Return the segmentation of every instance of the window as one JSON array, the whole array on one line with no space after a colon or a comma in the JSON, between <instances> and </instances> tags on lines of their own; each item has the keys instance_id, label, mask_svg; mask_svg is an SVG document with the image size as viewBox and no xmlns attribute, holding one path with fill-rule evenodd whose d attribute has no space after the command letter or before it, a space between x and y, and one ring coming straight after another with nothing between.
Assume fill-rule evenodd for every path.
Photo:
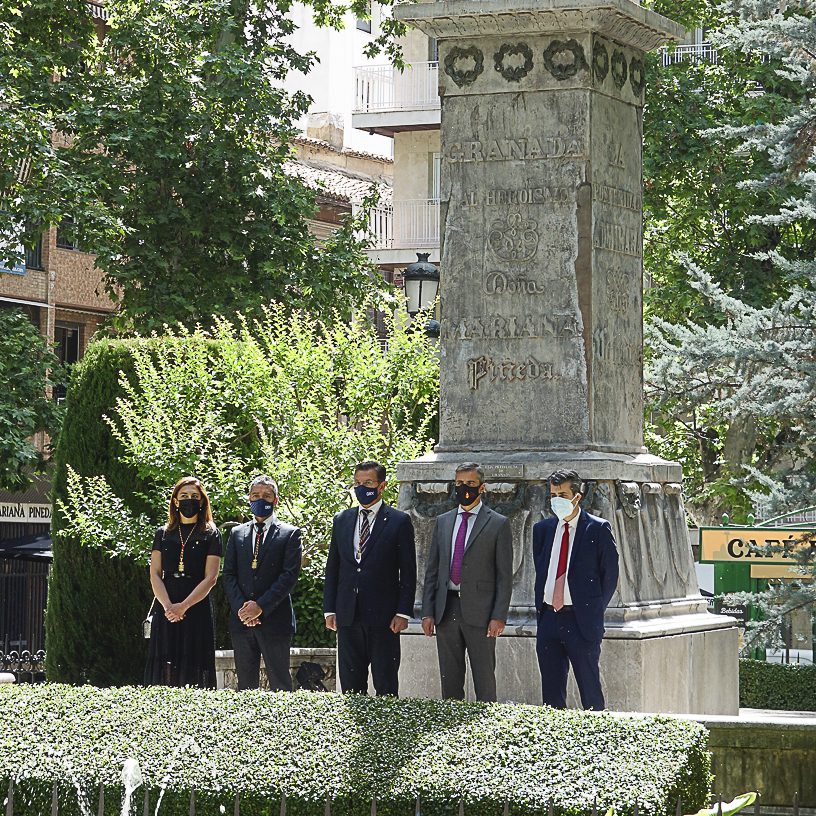
<instances>
[{"instance_id":1,"label":"window","mask_svg":"<svg viewBox=\"0 0 816 816\"><path fill-rule=\"evenodd\" d=\"M79 328L75 326L61 325L56 325L54 333L55 349L55 353L62 363L68 368L79 359ZM67 386L63 385L55 389L54 396L58 402L64 402L67 391Z\"/></svg>"},{"instance_id":2,"label":"window","mask_svg":"<svg viewBox=\"0 0 816 816\"><path fill-rule=\"evenodd\" d=\"M34 246L30 248L26 246L25 253L25 263L27 269L42 269L42 236L40 236Z\"/></svg>"},{"instance_id":3,"label":"window","mask_svg":"<svg viewBox=\"0 0 816 816\"><path fill-rule=\"evenodd\" d=\"M429 62L438 62L438 40L435 38L429 38Z\"/></svg>"},{"instance_id":4,"label":"window","mask_svg":"<svg viewBox=\"0 0 816 816\"><path fill-rule=\"evenodd\" d=\"M372 24L371 17L372 7L371 0L368 0L367 5L366 18L358 18L356 24L357 29L368 33L372 33Z\"/></svg>"},{"instance_id":5,"label":"window","mask_svg":"<svg viewBox=\"0 0 816 816\"><path fill-rule=\"evenodd\" d=\"M65 235L65 227L75 224L72 217L68 216L60 221L57 228L56 244L57 248L69 250L73 250L77 249L76 244Z\"/></svg>"},{"instance_id":6,"label":"window","mask_svg":"<svg viewBox=\"0 0 816 816\"><path fill-rule=\"evenodd\" d=\"M441 186L441 153L428 153L429 171L429 197L433 202L438 202L440 198Z\"/></svg>"}]
</instances>

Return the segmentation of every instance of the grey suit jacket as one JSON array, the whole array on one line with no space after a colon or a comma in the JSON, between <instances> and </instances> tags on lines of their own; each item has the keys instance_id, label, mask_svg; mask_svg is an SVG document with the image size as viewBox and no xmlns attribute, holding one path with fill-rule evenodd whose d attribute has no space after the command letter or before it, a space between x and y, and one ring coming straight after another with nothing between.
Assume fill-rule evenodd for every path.
<instances>
[{"instance_id":1,"label":"grey suit jacket","mask_svg":"<svg viewBox=\"0 0 816 816\"><path fill-rule=\"evenodd\" d=\"M510 604L513 579L512 568L513 560L512 535L509 520L504 516L488 508L482 503L466 546L461 566L460 598L463 621L467 624L486 628L491 619L506 621ZM421 616L432 617L438 624L445 611L452 553L452 537L458 508L438 516L434 529L424 581Z\"/></svg>"}]
</instances>

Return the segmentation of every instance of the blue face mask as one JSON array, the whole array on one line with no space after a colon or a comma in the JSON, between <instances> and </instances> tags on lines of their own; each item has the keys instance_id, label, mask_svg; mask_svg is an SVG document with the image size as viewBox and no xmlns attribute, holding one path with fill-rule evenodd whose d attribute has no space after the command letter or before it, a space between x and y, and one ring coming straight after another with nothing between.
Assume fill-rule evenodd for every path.
<instances>
[{"instance_id":1,"label":"blue face mask","mask_svg":"<svg viewBox=\"0 0 816 816\"><path fill-rule=\"evenodd\" d=\"M260 498L255 500L250 501L250 507L253 515L259 518L263 519L269 516L273 511L275 506L275 502L264 498Z\"/></svg>"},{"instance_id":2,"label":"blue face mask","mask_svg":"<svg viewBox=\"0 0 816 816\"><path fill-rule=\"evenodd\" d=\"M378 499L378 487L368 487L364 485L354 487L355 496L360 505L365 506L372 504Z\"/></svg>"}]
</instances>

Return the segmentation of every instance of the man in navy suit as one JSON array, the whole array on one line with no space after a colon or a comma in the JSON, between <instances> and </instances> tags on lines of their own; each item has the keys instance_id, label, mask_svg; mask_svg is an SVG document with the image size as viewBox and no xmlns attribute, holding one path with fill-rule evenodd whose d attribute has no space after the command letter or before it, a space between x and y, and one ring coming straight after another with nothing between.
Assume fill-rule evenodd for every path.
<instances>
[{"instance_id":1,"label":"man in navy suit","mask_svg":"<svg viewBox=\"0 0 816 816\"><path fill-rule=\"evenodd\" d=\"M292 690L289 654L296 623L290 594L297 581L301 566L301 530L277 519L273 512L278 500L278 486L269 476L257 476L250 485L249 502L255 520L233 528L228 539L222 576L225 590L231 609L229 626L231 634L239 690L259 688L260 660L262 654L271 691Z\"/></svg>"},{"instance_id":2,"label":"man in navy suit","mask_svg":"<svg viewBox=\"0 0 816 816\"><path fill-rule=\"evenodd\" d=\"M582 484L575 470L554 471L549 478L552 508L555 516L540 521L533 528L533 555L536 572L535 601L538 613L537 652L542 680L543 704L565 709L568 671L571 662L584 709L604 710L605 706L599 673L599 658L604 629L604 612L616 589L618 577L618 555L609 521L590 515L579 508Z\"/></svg>"},{"instance_id":3,"label":"man in navy suit","mask_svg":"<svg viewBox=\"0 0 816 816\"><path fill-rule=\"evenodd\" d=\"M343 692L367 693L369 666L377 695L398 695L398 673L401 655L399 633L406 629L412 613L416 584L416 560L413 525L408 515L383 503L382 494L386 484L386 470L379 462L367 461L356 465L354 476L354 490L359 506L338 513L334 518L324 584L324 613L327 628L337 631L338 671Z\"/></svg>"}]
</instances>

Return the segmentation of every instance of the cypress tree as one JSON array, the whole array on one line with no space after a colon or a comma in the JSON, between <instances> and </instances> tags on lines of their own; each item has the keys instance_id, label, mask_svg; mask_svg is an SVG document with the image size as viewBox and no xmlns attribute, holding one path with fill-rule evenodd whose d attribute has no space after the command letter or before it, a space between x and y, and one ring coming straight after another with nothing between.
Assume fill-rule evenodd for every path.
<instances>
[{"instance_id":1,"label":"cypress tree","mask_svg":"<svg viewBox=\"0 0 816 816\"><path fill-rule=\"evenodd\" d=\"M127 559L111 557L101 549L85 547L75 540L59 535L63 525L58 502L66 499L67 469L69 465L82 476L105 475L115 492L135 508L141 504L138 494L144 490L133 468L122 463L120 445L113 437L103 417L112 410L122 390L119 384L120 371L131 376L133 369L127 340L91 343L84 358L74 366L67 396L67 415L56 447L53 492L55 509L53 525L53 564L49 584L46 626L47 675L50 681L103 686L141 683L146 657L146 643L139 628L152 597L147 569Z\"/></svg>"}]
</instances>

